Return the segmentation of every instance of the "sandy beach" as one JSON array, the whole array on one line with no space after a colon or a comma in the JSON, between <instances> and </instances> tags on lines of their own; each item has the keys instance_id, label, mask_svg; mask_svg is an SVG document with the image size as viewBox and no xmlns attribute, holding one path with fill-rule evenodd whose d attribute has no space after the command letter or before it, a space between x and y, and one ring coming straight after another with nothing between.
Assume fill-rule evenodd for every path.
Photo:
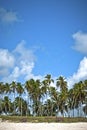
<instances>
[{"instance_id":1,"label":"sandy beach","mask_svg":"<svg viewBox=\"0 0 87 130\"><path fill-rule=\"evenodd\" d=\"M87 123L14 123L4 122L0 122L0 130L87 130Z\"/></svg>"}]
</instances>

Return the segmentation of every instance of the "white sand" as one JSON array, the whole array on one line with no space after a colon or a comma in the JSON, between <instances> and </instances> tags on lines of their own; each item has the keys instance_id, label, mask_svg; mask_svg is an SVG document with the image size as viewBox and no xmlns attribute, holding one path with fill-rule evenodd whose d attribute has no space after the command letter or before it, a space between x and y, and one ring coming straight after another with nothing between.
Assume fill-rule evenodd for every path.
<instances>
[{"instance_id":1,"label":"white sand","mask_svg":"<svg viewBox=\"0 0 87 130\"><path fill-rule=\"evenodd\" d=\"M87 130L87 123L14 123L4 122L0 122L0 130Z\"/></svg>"}]
</instances>

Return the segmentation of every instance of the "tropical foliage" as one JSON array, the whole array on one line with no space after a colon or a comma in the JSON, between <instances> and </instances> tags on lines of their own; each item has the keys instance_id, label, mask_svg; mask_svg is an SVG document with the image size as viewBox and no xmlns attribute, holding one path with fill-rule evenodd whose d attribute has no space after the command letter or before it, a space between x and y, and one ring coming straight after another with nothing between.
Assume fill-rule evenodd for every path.
<instances>
[{"instance_id":1,"label":"tropical foliage","mask_svg":"<svg viewBox=\"0 0 87 130\"><path fill-rule=\"evenodd\" d=\"M52 85L52 84L54 81L49 73L48 75L46 75L43 81L38 80L30 79L23 84L19 83L21 82L16 82L12 81L12 83L6 83L0 82L0 114L3 115L16 115L25 116L23 115L30 116L55 116L72 117L76 117L74 116L81 117L87 117L87 80L78 82L79 83L75 83L71 89L71 87L67 85L67 83L66 79L62 76L58 77L55 84L56 84L54 88Z\"/></svg>"}]
</instances>

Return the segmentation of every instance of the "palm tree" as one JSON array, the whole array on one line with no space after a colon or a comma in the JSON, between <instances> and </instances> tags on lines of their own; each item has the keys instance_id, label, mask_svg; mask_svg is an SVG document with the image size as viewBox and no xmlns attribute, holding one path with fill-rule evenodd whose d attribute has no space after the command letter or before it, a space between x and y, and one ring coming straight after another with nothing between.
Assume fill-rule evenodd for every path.
<instances>
[{"instance_id":1,"label":"palm tree","mask_svg":"<svg viewBox=\"0 0 87 130\"><path fill-rule=\"evenodd\" d=\"M82 116L82 104L84 103L85 99L85 90L84 92L85 88L84 90L85 87L83 82L81 81L79 82L74 84L74 90L76 94L75 98L76 96L76 102L78 110L78 116Z\"/></svg>"},{"instance_id":2,"label":"palm tree","mask_svg":"<svg viewBox=\"0 0 87 130\"><path fill-rule=\"evenodd\" d=\"M28 110L29 102L30 98L31 100L30 93L31 86L29 82L31 82L29 80L25 82L25 87L27 95L27 106L26 113L26 117L28 114Z\"/></svg>"},{"instance_id":3,"label":"palm tree","mask_svg":"<svg viewBox=\"0 0 87 130\"><path fill-rule=\"evenodd\" d=\"M62 115L64 116L64 110L65 110L64 106L66 106L68 95L68 91L67 82L64 77L61 76L57 79L56 86L60 88L60 96L59 97L60 101L59 110L60 110Z\"/></svg>"},{"instance_id":4,"label":"palm tree","mask_svg":"<svg viewBox=\"0 0 87 130\"><path fill-rule=\"evenodd\" d=\"M47 99L47 88L48 90L47 85L47 83L44 79L41 83L41 105L42 103L41 110L41 115L43 115L44 109L44 100Z\"/></svg>"},{"instance_id":5,"label":"palm tree","mask_svg":"<svg viewBox=\"0 0 87 130\"><path fill-rule=\"evenodd\" d=\"M21 102L23 91L24 93L24 90L21 84L21 83L18 82L17 84L17 88L16 89L19 95L19 102L21 105L21 117L22 115L22 100Z\"/></svg>"},{"instance_id":6,"label":"palm tree","mask_svg":"<svg viewBox=\"0 0 87 130\"><path fill-rule=\"evenodd\" d=\"M45 81L46 79L47 83L49 87L52 82L54 83L54 80L52 79L50 74L48 74L45 76Z\"/></svg>"},{"instance_id":7,"label":"palm tree","mask_svg":"<svg viewBox=\"0 0 87 130\"><path fill-rule=\"evenodd\" d=\"M26 115L26 111L27 111L27 102L24 99L18 96L18 97L15 98L15 107L16 107L16 113L17 115L20 115L21 112L22 111L22 117L23 115ZM23 107L21 108L21 103ZM28 113L30 113L28 108ZM21 102L18 102L21 101ZM22 109L22 110L21 109Z\"/></svg>"},{"instance_id":8,"label":"palm tree","mask_svg":"<svg viewBox=\"0 0 87 130\"><path fill-rule=\"evenodd\" d=\"M27 81L26 80L25 87L28 95L27 98L27 110L31 107L33 100L32 96L34 93L33 92L34 80L35 79L31 79ZM28 114L28 110L26 113L26 117Z\"/></svg>"},{"instance_id":9,"label":"palm tree","mask_svg":"<svg viewBox=\"0 0 87 130\"><path fill-rule=\"evenodd\" d=\"M6 114L10 112L9 109L10 100L9 100L8 96L5 96L3 101L4 105L4 110Z\"/></svg>"},{"instance_id":10,"label":"palm tree","mask_svg":"<svg viewBox=\"0 0 87 130\"><path fill-rule=\"evenodd\" d=\"M39 114L40 106L41 92L41 85L40 80L36 80L36 81L33 79L31 79L31 85L32 87L31 92L31 96L33 103L33 114L35 115L39 115L40 113Z\"/></svg>"},{"instance_id":11,"label":"palm tree","mask_svg":"<svg viewBox=\"0 0 87 130\"><path fill-rule=\"evenodd\" d=\"M22 114L25 115L26 115L26 110L29 114L30 116L30 110L31 109L27 108L27 104L26 99L25 101L22 97L21 102L22 100L22 107L23 105L22 110Z\"/></svg>"},{"instance_id":12,"label":"palm tree","mask_svg":"<svg viewBox=\"0 0 87 130\"><path fill-rule=\"evenodd\" d=\"M52 116L53 114L53 109L52 105L53 103L51 99L47 99L47 101L45 103L45 108L44 112L45 110L45 115L48 116Z\"/></svg>"},{"instance_id":13,"label":"palm tree","mask_svg":"<svg viewBox=\"0 0 87 130\"><path fill-rule=\"evenodd\" d=\"M37 104L36 108L37 106L37 112L36 112L38 116L41 114L40 111L41 102L40 102L42 95L41 87L41 83L40 80L36 80L35 83L35 88L34 89L35 93L34 91L35 94L33 95L36 95L35 101ZM36 101L36 99L37 99L37 100Z\"/></svg>"},{"instance_id":14,"label":"palm tree","mask_svg":"<svg viewBox=\"0 0 87 130\"><path fill-rule=\"evenodd\" d=\"M51 83L54 83L54 80L52 79L50 74L48 74L45 76L45 80L42 82L43 84L44 89L43 89L46 95L46 99L47 101L50 95L50 90L49 92L51 85ZM48 108L47 107L47 109L48 109Z\"/></svg>"},{"instance_id":15,"label":"palm tree","mask_svg":"<svg viewBox=\"0 0 87 130\"><path fill-rule=\"evenodd\" d=\"M16 97L14 102L15 102L16 115L20 115L21 111L21 104L20 100L21 100L19 96L17 97Z\"/></svg>"},{"instance_id":16,"label":"palm tree","mask_svg":"<svg viewBox=\"0 0 87 130\"><path fill-rule=\"evenodd\" d=\"M10 89L10 84L9 83L5 83L4 87L5 85L5 93L8 97L9 98L10 98L11 88ZM10 108L11 104L12 103L8 102L9 104L9 110L10 112Z\"/></svg>"},{"instance_id":17,"label":"palm tree","mask_svg":"<svg viewBox=\"0 0 87 130\"><path fill-rule=\"evenodd\" d=\"M60 91L63 92L64 90L64 92L68 90L67 86L67 82L65 78L62 76L61 76L57 79L56 86L59 87L60 87Z\"/></svg>"},{"instance_id":18,"label":"palm tree","mask_svg":"<svg viewBox=\"0 0 87 130\"><path fill-rule=\"evenodd\" d=\"M68 94L68 98L67 102L68 106L68 117L71 117L72 116L71 111L73 111L73 118L74 116L74 108L73 110L74 103L74 99L75 99L74 95L75 97L74 92L72 87L70 90L69 88Z\"/></svg>"},{"instance_id":19,"label":"palm tree","mask_svg":"<svg viewBox=\"0 0 87 130\"><path fill-rule=\"evenodd\" d=\"M15 96L16 92L17 84L16 82L12 81L11 85L10 83L11 87L11 91L12 91L14 95L13 100L14 98L14 109L13 114L15 115L16 114L15 105Z\"/></svg>"},{"instance_id":20,"label":"palm tree","mask_svg":"<svg viewBox=\"0 0 87 130\"><path fill-rule=\"evenodd\" d=\"M7 95L8 96L9 96L11 91L10 86L10 84L9 83L5 83L4 87L5 85L5 92Z\"/></svg>"},{"instance_id":21,"label":"palm tree","mask_svg":"<svg viewBox=\"0 0 87 130\"><path fill-rule=\"evenodd\" d=\"M73 113L73 118L75 114L75 110L76 98L76 94L73 88L71 88L68 93L68 110L71 110L68 112L72 111ZM70 113L69 112L69 114L70 114Z\"/></svg>"},{"instance_id":22,"label":"palm tree","mask_svg":"<svg viewBox=\"0 0 87 130\"><path fill-rule=\"evenodd\" d=\"M53 114L51 115L57 115L59 112L59 91L58 93L55 87L50 87L50 97L52 101L52 110Z\"/></svg>"}]
</instances>

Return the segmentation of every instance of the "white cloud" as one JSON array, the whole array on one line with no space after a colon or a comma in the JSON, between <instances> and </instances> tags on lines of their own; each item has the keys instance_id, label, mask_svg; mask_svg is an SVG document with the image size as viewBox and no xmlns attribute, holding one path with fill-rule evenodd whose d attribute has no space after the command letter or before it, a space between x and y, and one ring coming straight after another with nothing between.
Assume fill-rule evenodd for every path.
<instances>
[{"instance_id":1,"label":"white cloud","mask_svg":"<svg viewBox=\"0 0 87 130\"><path fill-rule=\"evenodd\" d=\"M2 81L4 82L8 82L17 81L18 77L20 76L20 72L19 67L15 66L11 72L6 76L3 76Z\"/></svg>"},{"instance_id":2,"label":"white cloud","mask_svg":"<svg viewBox=\"0 0 87 130\"><path fill-rule=\"evenodd\" d=\"M75 45L73 47L74 49L82 53L87 54L87 33L80 32L76 32L78 33L73 34L73 38L75 41Z\"/></svg>"},{"instance_id":3,"label":"white cloud","mask_svg":"<svg viewBox=\"0 0 87 130\"><path fill-rule=\"evenodd\" d=\"M82 80L83 80L87 79L87 57L84 57L81 62L80 61L79 67L76 73L75 73L70 77L67 79L68 85L70 87L72 87L73 84Z\"/></svg>"},{"instance_id":4,"label":"white cloud","mask_svg":"<svg viewBox=\"0 0 87 130\"><path fill-rule=\"evenodd\" d=\"M42 80L43 76L39 75L35 75L32 73L30 73L26 75L25 80L28 80L33 78L33 79L37 80L38 79Z\"/></svg>"},{"instance_id":5,"label":"white cloud","mask_svg":"<svg viewBox=\"0 0 87 130\"><path fill-rule=\"evenodd\" d=\"M31 62L30 61L26 62L27 61L21 61L20 68L21 66L21 74L26 74L27 72L27 74L32 72L32 70L34 67L34 62L29 63Z\"/></svg>"},{"instance_id":6,"label":"white cloud","mask_svg":"<svg viewBox=\"0 0 87 130\"><path fill-rule=\"evenodd\" d=\"M6 49L0 49L0 76L7 76L9 73L9 68L12 68L14 66L15 60L13 55Z\"/></svg>"},{"instance_id":7,"label":"white cloud","mask_svg":"<svg viewBox=\"0 0 87 130\"><path fill-rule=\"evenodd\" d=\"M18 56L18 60L23 61L25 61L29 63L30 61L30 63L35 61L35 56L33 50L32 50L25 48L25 45L26 43L23 39L17 46L14 51L14 53Z\"/></svg>"},{"instance_id":8,"label":"white cloud","mask_svg":"<svg viewBox=\"0 0 87 130\"><path fill-rule=\"evenodd\" d=\"M71 77L67 78L67 79L68 84L71 88L73 84L82 80L83 80L87 79L87 57L84 57L80 62L77 72L74 73ZM73 38L75 42L74 46L73 47L74 49L78 51L87 55L87 33L84 33L80 31L81 32L78 32L74 34L73 33Z\"/></svg>"},{"instance_id":9,"label":"white cloud","mask_svg":"<svg viewBox=\"0 0 87 130\"><path fill-rule=\"evenodd\" d=\"M7 9L1 8L0 9L0 21L6 23L11 23L20 21L18 17L16 12L5 10Z\"/></svg>"},{"instance_id":10,"label":"white cloud","mask_svg":"<svg viewBox=\"0 0 87 130\"><path fill-rule=\"evenodd\" d=\"M0 49L0 67L13 67L14 65L14 56L6 49Z\"/></svg>"},{"instance_id":11,"label":"white cloud","mask_svg":"<svg viewBox=\"0 0 87 130\"><path fill-rule=\"evenodd\" d=\"M6 71L5 69L4 71L4 76L2 75L2 79L0 79L4 82L10 82L19 80L20 78L26 81L27 80L31 78L37 79L37 78L39 79L43 76L38 75L34 75L33 73L33 69L35 66L36 57L35 56L33 50L27 49L25 46L25 42L23 39L12 52L12 54L11 52L10 54L8 50L4 50L4 53L6 53L5 56L2 55L4 54L2 52L1 55L2 53L0 61L1 59L3 61L2 63L1 66L2 64L2 68L6 69L6 66L7 68L7 72L9 73L6 74ZM14 58L14 62L12 61L11 63L12 58L11 56L15 57ZM3 58L4 56L5 57L4 60L4 62L3 60ZM1 74L2 72L2 70L0 70ZM9 65L8 68L7 66L5 65ZM8 58L7 56L8 53ZM6 76L5 77L5 73L6 75ZM12 67L14 68L11 68Z\"/></svg>"}]
</instances>

